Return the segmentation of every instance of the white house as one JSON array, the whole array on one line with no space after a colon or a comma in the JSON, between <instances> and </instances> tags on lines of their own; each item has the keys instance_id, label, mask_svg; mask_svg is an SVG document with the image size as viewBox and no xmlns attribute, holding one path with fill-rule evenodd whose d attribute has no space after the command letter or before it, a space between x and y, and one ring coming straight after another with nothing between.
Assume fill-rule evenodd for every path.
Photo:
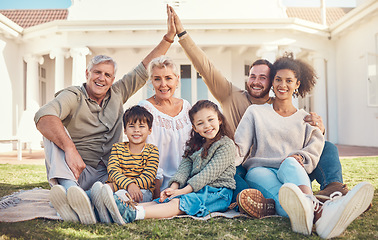
<instances>
[{"instance_id":1,"label":"white house","mask_svg":"<svg viewBox=\"0 0 378 240\"><path fill-rule=\"evenodd\" d=\"M173 5L185 27L195 41L229 80L241 88L245 86L246 75L245 70L256 58L265 58L272 61L286 51L292 51L297 58L305 59L315 67L319 76L317 85L311 96L298 100L298 106L321 114L327 130L326 138L333 143L364 146L378 146L378 81L377 76L378 42L378 0L357 0L357 7L353 9L327 8L325 12L320 8L287 8L278 0L233 0L143 0L135 1L113 0L72 0L72 6L67 10L37 10L37 15L45 14L49 20L36 21L36 15L29 15L33 10L0 11L0 76L3 92L0 96L2 116L0 122L0 140L17 136L24 142L30 142L32 148L40 148L41 136L34 126L33 117L38 108L53 98L55 92L70 85L81 85L85 80L85 70L88 60L95 55L104 54L111 56L118 62L119 67L116 78L120 78L125 73L138 64L161 39L166 31L166 3ZM167 54L180 65L182 74L181 86L177 94L193 103L199 99L207 98L215 101L185 55L176 39ZM152 93L147 85L126 103L125 107L132 106ZM0 144L0 151L8 151L13 147L9 144Z\"/></svg>"}]
</instances>

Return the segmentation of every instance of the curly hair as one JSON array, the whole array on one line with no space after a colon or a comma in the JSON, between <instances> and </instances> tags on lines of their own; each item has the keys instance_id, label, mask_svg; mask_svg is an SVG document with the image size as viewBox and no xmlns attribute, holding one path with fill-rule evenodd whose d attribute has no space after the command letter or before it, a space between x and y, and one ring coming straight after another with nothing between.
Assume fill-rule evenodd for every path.
<instances>
[{"instance_id":1,"label":"curly hair","mask_svg":"<svg viewBox=\"0 0 378 240\"><path fill-rule=\"evenodd\" d=\"M220 111L216 104L208 100L201 100L194 104L193 106L189 111L189 117L193 127L194 115L201 110L207 108L215 111L221 123L219 127L219 130L215 137L208 142L206 142L206 139L192 129L190 133L190 137L186 144L186 148L183 157L187 157L191 155L203 147L203 150L200 157L204 158L208 155L208 150L214 142L218 141L222 136L226 136L233 140L233 135L227 122L224 116Z\"/></svg>"},{"instance_id":2,"label":"curly hair","mask_svg":"<svg viewBox=\"0 0 378 240\"><path fill-rule=\"evenodd\" d=\"M315 71L313 67L307 63L299 59L294 59L293 54L291 53L286 53L283 57L279 58L274 62L271 77L271 83L276 75L277 71L284 69L288 69L292 71L297 79L300 83L300 85L297 92L292 95L297 96L305 97L306 94L310 92L316 83L317 76Z\"/></svg>"}]
</instances>

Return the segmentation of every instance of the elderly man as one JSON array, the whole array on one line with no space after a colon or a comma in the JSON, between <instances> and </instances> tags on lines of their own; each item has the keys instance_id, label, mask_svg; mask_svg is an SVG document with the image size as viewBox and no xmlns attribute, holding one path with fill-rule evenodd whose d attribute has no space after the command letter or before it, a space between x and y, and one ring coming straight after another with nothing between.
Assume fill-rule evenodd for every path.
<instances>
[{"instance_id":1,"label":"elderly man","mask_svg":"<svg viewBox=\"0 0 378 240\"><path fill-rule=\"evenodd\" d=\"M108 177L106 166L107 166L111 148L113 144L122 140L122 124L123 104L137 91L143 86L148 79L148 75L146 69L150 61L154 58L165 54L173 41L175 34L171 19L168 19L168 31L161 42L151 51L137 67L115 82L116 64L112 58L103 55L95 56L90 62L86 70L86 82L81 86L71 86L57 93L55 99L44 106L35 114L35 121L37 128L45 138L45 146L47 177L51 186L50 200L57 211L64 220L80 221L85 224L96 223L95 214L91 207L90 196L90 191L84 192L83 189L88 190L97 181L105 182ZM102 214L101 221L110 222L109 216Z\"/></svg>"}]
</instances>

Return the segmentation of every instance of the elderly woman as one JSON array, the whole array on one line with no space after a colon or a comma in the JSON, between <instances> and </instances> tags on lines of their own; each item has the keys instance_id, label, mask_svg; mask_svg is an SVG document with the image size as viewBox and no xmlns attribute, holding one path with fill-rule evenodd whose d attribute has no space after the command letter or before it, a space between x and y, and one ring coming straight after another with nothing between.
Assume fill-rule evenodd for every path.
<instances>
[{"instance_id":1,"label":"elderly woman","mask_svg":"<svg viewBox=\"0 0 378 240\"><path fill-rule=\"evenodd\" d=\"M173 61L169 58L165 56L161 56L152 60L149 66L149 74L150 80L155 91L154 95L146 100L142 100L139 104L151 112L154 118L152 132L146 141L157 146L159 150L159 168L157 178L161 181L156 181L157 184L154 196L159 197L159 184L161 190L166 188L171 177L175 174L183 156L185 143L189 139L189 135L191 128L190 120L188 116L188 112L191 107L188 101L183 99L174 97L174 93L178 86L180 77L179 70Z\"/></svg>"}]
</instances>

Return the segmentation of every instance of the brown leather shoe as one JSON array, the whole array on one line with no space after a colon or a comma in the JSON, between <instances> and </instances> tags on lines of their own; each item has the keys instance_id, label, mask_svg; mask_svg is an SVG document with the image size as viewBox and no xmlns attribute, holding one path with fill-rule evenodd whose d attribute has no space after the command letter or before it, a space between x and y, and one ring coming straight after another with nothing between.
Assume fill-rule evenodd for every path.
<instances>
[{"instance_id":1,"label":"brown leather shoe","mask_svg":"<svg viewBox=\"0 0 378 240\"><path fill-rule=\"evenodd\" d=\"M315 196L318 200L324 203L325 201L330 200L330 195L335 192L340 192L343 196L347 194L349 190L348 191L347 185L339 182L333 182L329 184L328 184L324 189L318 192Z\"/></svg>"},{"instance_id":2,"label":"brown leather shoe","mask_svg":"<svg viewBox=\"0 0 378 240\"><path fill-rule=\"evenodd\" d=\"M272 199L266 199L261 192L255 189L245 189L237 195L237 203L239 207L240 212L245 213L253 217L260 218L271 215L275 215L275 201Z\"/></svg>"}]
</instances>

